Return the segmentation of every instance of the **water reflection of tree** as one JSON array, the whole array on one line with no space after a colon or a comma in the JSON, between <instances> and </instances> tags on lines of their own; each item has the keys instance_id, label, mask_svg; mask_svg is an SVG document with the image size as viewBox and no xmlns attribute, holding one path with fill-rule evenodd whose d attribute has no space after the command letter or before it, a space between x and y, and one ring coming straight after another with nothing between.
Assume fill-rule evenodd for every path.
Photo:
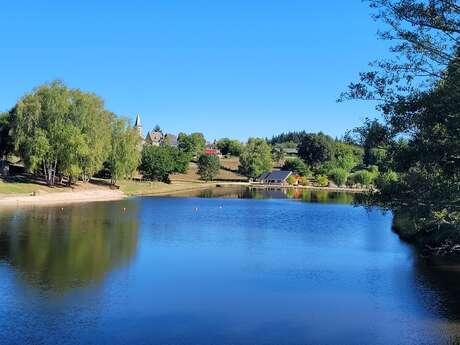
<instances>
[{"instance_id":1,"label":"water reflection of tree","mask_svg":"<svg viewBox=\"0 0 460 345\"><path fill-rule=\"evenodd\" d=\"M426 290L421 292L421 300L430 312L435 312L440 317L456 323L460 320L460 258L417 258L415 265L416 278ZM429 295L424 299L426 291L435 296L434 299Z\"/></svg>"},{"instance_id":2,"label":"water reflection of tree","mask_svg":"<svg viewBox=\"0 0 460 345\"><path fill-rule=\"evenodd\" d=\"M354 202L354 195L350 193L340 192L332 192L324 190L313 190L289 188L290 189L274 188L247 188L218 188L199 191L192 194L177 195L180 196L194 196L204 198L228 198L251 199L294 199L301 200L306 202L325 203L350 204Z\"/></svg>"},{"instance_id":3,"label":"water reflection of tree","mask_svg":"<svg viewBox=\"0 0 460 345\"><path fill-rule=\"evenodd\" d=\"M38 208L19 211L3 216L0 224L0 259L5 260L19 271L21 277L29 283L39 287L60 290L65 290L75 286L81 286L93 282L102 281L109 271L128 262L136 252L138 234L137 203L129 201L122 203L98 203L82 206L68 206L63 209L59 207L45 208ZM127 211L122 211L125 206Z\"/></svg>"}]
</instances>

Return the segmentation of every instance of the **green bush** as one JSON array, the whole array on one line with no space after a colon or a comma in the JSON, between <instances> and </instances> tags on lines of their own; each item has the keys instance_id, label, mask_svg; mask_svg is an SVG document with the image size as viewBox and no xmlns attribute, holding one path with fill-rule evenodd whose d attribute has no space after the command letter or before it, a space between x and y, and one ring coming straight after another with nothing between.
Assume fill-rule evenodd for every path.
<instances>
[{"instance_id":1,"label":"green bush","mask_svg":"<svg viewBox=\"0 0 460 345\"><path fill-rule=\"evenodd\" d=\"M318 175L315 179L316 184L322 187L327 187L329 184L329 180L327 176L323 175Z\"/></svg>"},{"instance_id":2,"label":"green bush","mask_svg":"<svg viewBox=\"0 0 460 345\"><path fill-rule=\"evenodd\" d=\"M364 186L370 186L374 181L376 177L375 173L365 170L361 170L351 174L348 178L347 183L350 185L354 185L358 184Z\"/></svg>"},{"instance_id":3,"label":"green bush","mask_svg":"<svg viewBox=\"0 0 460 345\"><path fill-rule=\"evenodd\" d=\"M373 174L378 175L379 171L379 167L375 165L371 165L370 167L369 165L368 171Z\"/></svg>"},{"instance_id":4,"label":"green bush","mask_svg":"<svg viewBox=\"0 0 460 345\"><path fill-rule=\"evenodd\" d=\"M305 186L309 185L309 179L305 176L304 176L300 178L299 183L300 185Z\"/></svg>"},{"instance_id":5,"label":"green bush","mask_svg":"<svg viewBox=\"0 0 460 345\"><path fill-rule=\"evenodd\" d=\"M293 176L292 175L288 177L287 182L291 185L296 185L297 183L297 179Z\"/></svg>"},{"instance_id":6,"label":"green bush","mask_svg":"<svg viewBox=\"0 0 460 345\"><path fill-rule=\"evenodd\" d=\"M330 179L338 186L340 186L344 185L347 181L348 175L349 175L347 171L345 169L341 168L336 168L332 170L331 170L329 174Z\"/></svg>"},{"instance_id":7,"label":"green bush","mask_svg":"<svg viewBox=\"0 0 460 345\"><path fill-rule=\"evenodd\" d=\"M291 171L301 176L308 176L310 175L310 171L308 167L301 159L297 158L293 158L291 159L287 159L284 164L282 169L287 171Z\"/></svg>"},{"instance_id":8,"label":"green bush","mask_svg":"<svg viewBox=\"0 0 460 345\"><path fill-rule=\"evenodd\" d=\"M380 175L376 178L376 184L377 188L382 189L388 188L389 186L394 185L397 181L398 183L399 178L398 174L395 172L390 170L390 171L384 173Z\"/></svg>"}]
</instances>

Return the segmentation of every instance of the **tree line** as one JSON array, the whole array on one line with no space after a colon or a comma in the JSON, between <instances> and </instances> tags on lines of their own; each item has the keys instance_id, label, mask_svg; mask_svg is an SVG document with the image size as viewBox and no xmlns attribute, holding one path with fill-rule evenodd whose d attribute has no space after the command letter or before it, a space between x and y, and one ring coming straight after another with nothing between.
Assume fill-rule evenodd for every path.
<instances>
[{"instance_id":1,"label":"tree line","mask_svg":"<svg viewBox=\"0 0 460 345\"><path fill-rule=\"evenodd\" d=\"M366 160L379 166L382 173L378 180L377 191L369 196L368 201L373 204L377 203L394 212L394 226L402 236L420 243L426 248L444 248L449 254L460 241L460 62L460 2L456 0L446 1L442 0L422 1L370 0L370 5L375 11L375 18L382 24L381 38L392 43L392 58L372 63L372 70L361 73L358 81L350 84L348 90L342 95L341 100L356 99L375 101L384 121L366 120L362 126L347 133L347 139L364 147Z\"/></svg>"},{"instance_id":2,"label":"tree line","mask_svg":"<svg viewBox=\"0 0 460 345\"><path fill-rule=\"evenodd\" d=\"M67 180L68 185L79 178L86 182L106 164L110 171L113 181L133 174L137 167L140 157L139 147L140 139L136 130L132 128L126 120L105 109L103 100L97 95L70 88L58 80L40 86L21 98L9 112L3 113L0 117L0 151L3 156L14 153L21 158L27 170L35 174L42 175L49 186L54 186L57 181Z\"/></svg>"}]
</instances>

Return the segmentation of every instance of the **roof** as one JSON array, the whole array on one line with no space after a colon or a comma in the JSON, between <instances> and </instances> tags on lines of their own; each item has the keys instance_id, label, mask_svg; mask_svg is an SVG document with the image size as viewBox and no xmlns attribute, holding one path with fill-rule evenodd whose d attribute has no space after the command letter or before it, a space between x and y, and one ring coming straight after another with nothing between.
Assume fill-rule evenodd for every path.
<instances>
[{"instance_id":1,"label":"roof","mask_svg":"<svg viewBox=\"0 0 460 345\"><path fill-rule=\"evenodd\" d=\"M210 155L214 154L216 155L220 154L220 150L216 149L208 148L206 149L205 149L204 153Z\"/></svg>"},{"instance_id":2,"label":"roof","mask_svg":"<svg viewBox=\"0 0 460 345\"><path fill-rule=\"evenodd\" d=\"M270 172L267 172L262 174L259 178L261 180L279 180L283 181L287 179L293 173L290 171L274 171Z\"/></svg>"},{"instance_id":3,"label":"roof","mask_svg":"<svg viewBox=\"0 0 460 345\"><path fill-rule=\"evenodd\" d=\"M141 123L140 116L141 115L137 114L135 123L134 127L142 127Z\"/></svg>"},{"instance_id":4,"label":"roof","mask_svg":"<svg viewBox=\"0 0 460 345\"><path fill-rule=\"evenodd\" d=\"M175 135L170 133L166 133L168 134L165 134L163 140L168 144L173 146L177 146L178 144L178 137Z\"/></svg>"},{"instance_id":5,"label":"roof","mask_svg":"<svg viewBox=\"0 0 460 345\"><path fill-rule=\"evenodd\" d=\"M161 142L163 138L163 134L161 132L157 132L152 131L148 132L146 139L147 140L151 141L153 143L159 143Z\"/></svg>"},{"instance_id":6,"label":"roof","mask_svg":"<svg viewBox=\"0 0 460 345\"><path fill-rule=\"evenodd\" d=\"M298 149L296 148L285 148L283 149L284 153L289 154L296 154L298 153Z\"/></svg>"}]
</instances>

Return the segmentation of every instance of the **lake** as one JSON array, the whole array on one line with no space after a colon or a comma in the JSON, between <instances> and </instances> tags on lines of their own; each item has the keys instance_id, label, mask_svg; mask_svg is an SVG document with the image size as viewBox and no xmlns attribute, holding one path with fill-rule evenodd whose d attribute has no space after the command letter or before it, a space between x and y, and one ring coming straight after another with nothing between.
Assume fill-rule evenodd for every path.
<instances>
[{"instance_id":1,"label":"lake","mask_svg":"<svg viewBox=\"0 0 460 345\"><path fill-rule=\"evenodd\" d=\"M247 344L447 344L449 339L460 333L460 266L423 261L391 231L391 214L352 205L353 195L349 194L303 191L257 191L216 189L179 197L144 197L112 202L7 210L0 211L0 344L172 344L176 345Z\"/></svg>"}]
</instances>

